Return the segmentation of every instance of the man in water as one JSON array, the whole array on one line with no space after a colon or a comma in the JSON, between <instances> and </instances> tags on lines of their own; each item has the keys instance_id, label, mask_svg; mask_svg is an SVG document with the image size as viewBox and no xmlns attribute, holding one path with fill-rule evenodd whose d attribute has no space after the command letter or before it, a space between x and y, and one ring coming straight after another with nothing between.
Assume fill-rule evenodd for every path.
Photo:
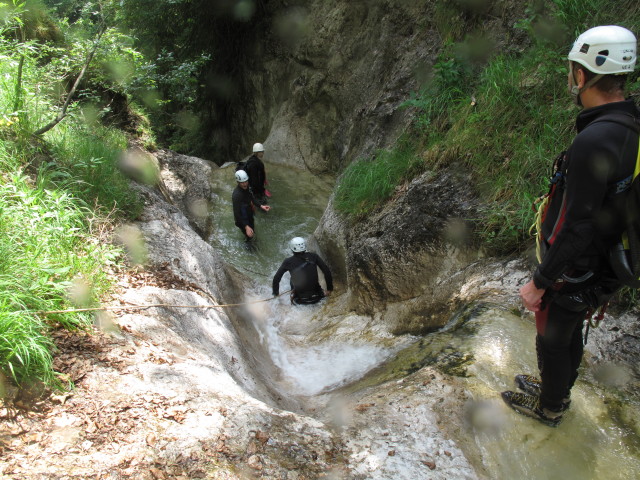
<instances>
[{"instance_id":1,"label":"man in water","mask_svg":"<svg viewBox=\"0 0 640 480\"><path fill-rule=\"evenodd\" d=\"M300 237L295 237L290 241L290 245L293 255L284 260L274 276L272 286L272 292L274 297L279 295L279 284L284 273L288 271L291 277L290 282L292 291L291 296L291 300L293 304L312 304L316 303L326 296L328 296L333 289L332 277L329 268L317 254L306 251L306 244L304 239ZM328 291L324 291L320 285L318 279L317 266L321 269L323 273Z\"/></svg>"},{"instance_id":2,"label":"man in water","mask_svg":"<svg viewBox=\"0 0 640 480\"><path fill-rule=\"evenodd\" d=\"M244 170L239 170L234 173L237 185L232 194L232 201L235 224L243 233L247 241L251 240L254 236L254 211L257 206L267 213L271 208L256 199L249 187L249 178L247 174Z\"/></svg>"},{"instance_id":3,"label":"man in water","mask_svg":"<svg viewBox=\"0 0 640 480\"><path fill-rule=\"evenodd\" d=\"M624 195L619 195L631 184L638 151L638 124L640 113L632 100L625 100L623 93L626 77L635 67L637 42L633 33L620 26L600 26L588 30L578 37L568 56L569 64L568 87L577 105L583 107L576 120L577 134L568 150L556 158L550 191L542 215L542 226L538 236L542 253L541 260L530 281L521 288L520 293L524 306L535 313L537 334L536 347L540 379L524 374L515 376L516 385L526 393L507 391L502 393L503 400L515 410L551 426L557 426L570 405L570 393L576 379L583 354L583 323L588 314L607 302L620 286L609 262L608 250L620 239L624 226Z\"/></svg>"},{"instance_id":4,"label":"man in water","mask_svg":"<svg viewBox=\"0 0 640 480\"><path fill-rule=\"evenodd\" d=\"M265 167L262 161L264 154L264 146L260 143L255 143L253 146L253 155L246 161L246 172L249 177L249 185L255 196L258 199L263 203L266 203L266 195L265 191L266 177Z\"/></svg>"}]
</instances>

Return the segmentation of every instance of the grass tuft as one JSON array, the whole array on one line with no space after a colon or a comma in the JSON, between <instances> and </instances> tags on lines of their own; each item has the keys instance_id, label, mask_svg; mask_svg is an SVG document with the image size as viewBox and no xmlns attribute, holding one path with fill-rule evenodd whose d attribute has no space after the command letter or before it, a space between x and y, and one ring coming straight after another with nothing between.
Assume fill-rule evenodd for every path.
<instances>
[{"instance_id":1,"label":"grass tuft","mask_svg":"<svg viewBox=\"0 0 640 480\"><path fill-rule=\"evenodd\" d=\"M412 148L406 147L399 149L378 151L375 157L370 160L362 159L353 163L347 168L339 182L335 197L335 204L338 211L357 217L367 213L392 196L399 184L411 174L419 165L421 161Z\"/></svg>"},{"instance_id":2,"label":"grass tuft","mask_svg":"<svg viewBox=\"0 0 640 480\"><path fill-rule=\"evenodd\" d=\"M141 203L118 168L118 160L127 143L123 133L94 123L84 123L77 107L73 104L67 117L40 140L30 134L58 112L57 98L48 98L43 92L55 90L42 72L46 61L35 44L15 44L0 36L0 378L8 379L19 385L43 384L50 387L63 386L53 369L51 330L57 328L73 330L85 328L93 320L89 315L73 313L45 315L40 312L98 305L111 286L110 268L125 261L121 250L97 237L119 220L134 218L141 209ZM16 74L18 64L22 65L20 78Z\"/></svg>"},{"instance_id":3,"label":"grass tuft","mask_svg":"<svg viewBox=\"0 0 640 480\"><path fill-rule=\"evenodd\" d=\"M525 17L515 23L515 28L530 33L530 44L523 49L503 50L482 62L472 61L464 54L472 50L477 38L470 35L465 43L445 43L434 65L433 77L420 92L414 93L405 105L418 111L413 129L392 149L376 156L373 160L356 162L347 167L339 181L336 197L336 207L341 213L358 216L390 198L396 185L421 170L442 168L448 163L442 159L451 152L465 161L474 178L478 194L484 202L481 218L474 220L476 239L490 256L524 252L530 243L529 227L533 221L532 201L547 190L547 180L552 160L569 145L574 135L574 119L579 110L572 104L566 89L567 66L566 55L577 34L598 24L618 24L640 32L640 3L622 2L616 5L600 0L581 1L575 0L555 0L551 4L537 3L527 8ZM628 93L640 101L640 78L637 70L628 81ZM388 159L402 158L408 151L413 158L424 158L424 163Z\"/></svg>"}]
</instances>

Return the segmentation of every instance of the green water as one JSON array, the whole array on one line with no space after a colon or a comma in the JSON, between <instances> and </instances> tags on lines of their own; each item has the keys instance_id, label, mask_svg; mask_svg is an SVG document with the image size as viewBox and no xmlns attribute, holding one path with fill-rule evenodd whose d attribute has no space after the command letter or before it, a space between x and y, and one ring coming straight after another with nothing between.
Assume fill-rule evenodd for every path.
<instances>
[{"instance_id":1,"label":"green water","mask_svg":"<svg viewBox=\"0 0 640 480\"><path fill-rule=\"evenodd\" d=\"M315 176L306 171L284 166L264 163L269 183L267 187L272 195L268 202L271 207L270 212L256 211L255 218L255 239L248 245L244 240L244 236L234 224L231 199L232 192L236 185L234 165L213 171L212 186L215 197L212 211L214 227L209 243L221 251L225 260L255 280L262 282L270 280L284 258L291 255L288 243L294 237L299 236L308 239L315 229L326 207L335 182L333 178L328 176Z\"/></svg>"}]
</instances>

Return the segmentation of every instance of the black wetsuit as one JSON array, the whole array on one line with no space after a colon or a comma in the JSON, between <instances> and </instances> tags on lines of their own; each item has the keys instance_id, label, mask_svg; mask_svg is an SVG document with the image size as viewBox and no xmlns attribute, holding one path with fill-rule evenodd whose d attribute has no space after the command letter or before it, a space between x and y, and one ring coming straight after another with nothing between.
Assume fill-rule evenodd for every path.
<instances>
[{"instance_id":1,"label":"black wetsuit","mask_svg":"<svg viewBox=\"0 0 640 480\"><path fill-rule=\"evenodd\" d=\"M266 176L264 164L256 155L252 155L246 162L246 172L249 177L249 184L256 198L262 199L265 195L265 186Z\"/></svg>"},{"instance_id":2,"label":"black wetsuit","mask_svg":"<svg viewBox=\"0 0 640 480\"><path fill-rule=\"evenodd\" d=\"M620 287L608 263L607 250L619 238L623 229L621 197L615 193L633 173L638 151L638 134L631 128L615 121L601 119L613 112L638 118L640 114L631 100L606 104L582 111L577 118L576 124L578 133L568 151L559 157L550 203L543 221L542 229L545 251L542 261L534 273L534 282L537 288L546 288L541 311L536 312L536 347L542 383L541 406L556 411L561 410L563 398L567 397L576 379L583 354L582 326L587 310L597 308L606 302Z\"/></svg>"},{"instance_id":3,"label":"black wetsuit","mask_svg":"<svg viewBox=\"0 0 640 480\"><path fill-rule=\"evenodd\" d=\"M232 201L235 225L246 235L245 226L249 226L255 230L254 223L254 208L258 208L261 204L258 199L255 198L250 188L244 189L237 185L232 194Z\"/></svg>"},{"instance_id":4,"label":"black wetsuit","mask_svg":"<svg viewBox=\"0 0 640 480\"><path fill-rule=\"evenodd\" d=\"M292 300L295 303L300 303L305 304L316 303L324 297L324 293L319 283L316 265L323 272L328 292L333 290L332 276L330 270L320 257L316 254L311 252L298 252L284 260L274 276L272 286L272 292L274 296L279 295L279 286L281 279L285 272L289 271L291 278L291 287L293 291Z\"/></svg>"}]
</instances>

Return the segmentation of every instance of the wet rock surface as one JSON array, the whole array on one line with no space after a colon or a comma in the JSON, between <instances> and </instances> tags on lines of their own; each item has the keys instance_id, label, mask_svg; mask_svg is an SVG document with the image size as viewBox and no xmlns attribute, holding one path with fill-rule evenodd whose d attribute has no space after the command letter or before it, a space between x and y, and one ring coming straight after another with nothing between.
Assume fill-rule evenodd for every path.
<instances>
[{"instance_id":1,"label":"wet rock surface","mask_svg":"<svg viewBox=\"0 0 640 480\"><path fill-rule=\"evenodd\" d=\"M178 154L164 150L160 150L154 154L159 161L160 169L160 177L167 188L170 201L177 205L182 213L186 216L193 228L201 237L205 238L210 234L212 219L209 213L210 203L212 199L211 188L209 179L211 170L218 167L211 162L195 157Z\"/></svg>"},{"instance_id":2,"label":"wet rock surface","mask_svg":"<svg viewBox=\"0 0 640 480\"><path fill-rule=\"evenodd\" d=\"M247 279L221 261L217 252L198 236L182 212L149 187L143 187L147 208L137 225L144 237L149 261L145 267L117 273L119 290L109 304L115 306L154 305L148 308L120 309L96 316L96 331L57 334L56 368L76 384L76 389L39 400L16 399L11 408L1 408L0 447L3 457L0 479L155 479L230 478L459 479L494 478L484 463L482 445L474 442L474 427L467 418L480 410L478 398L497 396L490 388L478 392L468 381L473 370L470 358L458 356L455 346L447 346L431 359L400 352L397 363L382 365L360 381L335 391L307 398L278 389L277 374L245 311L216 305L242 302ZM481 314L494 308L512 312L514 322L531 321L518 302L517 290L528 279L529 268L523 261L486 261L472 263L446 277L457 286L449 301L460 314L451 318L463 329L467 320L482 325ZM317 342L339 334L341 339L379 343L394 341L388 325L378 316L358 316L348 309L348 293L330 298L322 311L325 320L309 322L295 333L301 342ZM614 318L608 314L602 326L589 334L587 364L621 365L633 374L621 380L631 399L639 391L633 365L637 349L637 313ZM533 349L533 338L523 340Z\"/></svg>"},{"instance_id":3,"label":"wet rock surface","mask_svg":"<svg viewBox=\"0 0 640 480\"><path fill-rule=\"evenodd\" d=\"M416 110L405 105L412 95L433 80L433 67L450 33L442 28L463 32L481 30L487 34L496 52L505 53L528 41L524 31L512 28L514 20L524 17L525 4L517 2L486 4L486 8L469 8L465 2L411 2L400 0L357 2L315 0L310 2L268 2L254 35L243 46L243 61L238 63L237 99L224 126L239 149L230 153L234 160L244 157L253 143L259 141L265 144L267 162L286 164L308 169L313 172L340 171L354 159L372 156L376 150L393 144L411 122Z\"/></svg>"},{"instance_id":4,"label":"wet rock surface","mask_svg":"<svg viewBox=\"0 0 640 480\"><path fill-rule=\"evenodd\" d=\"M467 244L473 226L469 220L477 217L478 203L467 176L454 170L425 173L399 188L393 201L359 221L350 224L329 206L315 234L330 263L343 277L343 282L348 285L349 309L365 315L373 315L377 312L383 312L379 319L397 333L420 333L442 326L446 320L448 307L463 281L465 266L479 255Z\"/></svg>"}]
</instances>

